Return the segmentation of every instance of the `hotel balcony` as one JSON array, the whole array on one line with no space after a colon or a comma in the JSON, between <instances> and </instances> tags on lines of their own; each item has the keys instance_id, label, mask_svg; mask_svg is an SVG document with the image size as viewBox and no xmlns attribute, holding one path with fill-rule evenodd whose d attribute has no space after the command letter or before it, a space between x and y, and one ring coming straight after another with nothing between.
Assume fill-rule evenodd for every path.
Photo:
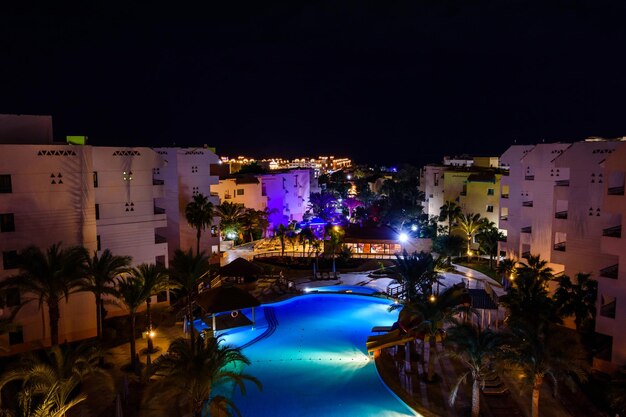
<instances>
[{"instance_id":1,"label":"hotel balcony","mask_svg":"<svg viewBox=\"0 0 626 417\"><path fill-rule=\"evenodd\" d=\"M567 219L568 217L568 211L558 211L560 212L556 212L554 217L556 218L554 219Z\"/></svg>"},{"instance_id":2,"label":"hotel balcony","mask_svg":"<svg viewBox=\"0 0 626 417\"><path fill-rule=\"evenodd\" d=\"M165 237L158 234L155 234L155 244L160 244L167 243L167 241Z\"/></svg>"},{"instance_id":3,"label":"hotel balcony","mask_svg":"<svg viewBox=\"0 0 626 417\"><path fill-rule=\"evenodd\" d=\"M500 221L507 221L508 219L508 215L501 215L500 217Z\"/></svg>"},{"instance_id":4,"label":"hotel balcony","mask_svg":"<svg viewBox=\"0 0 626 417\"><path fill-rule=\"evenodd\" d=\"M566 250L566 242L558 242L560 243L556 243L553 245L553 249L556 251L565 252Z\"/></svg>"},{"instance_id":5,"label":"hotel balcony","mask_svg":"<svg viewBox=\"0 0 626 417\"><path fill-rule=\"evenodd\" d=\"M608 267L604 268L599 271L599 275L604 278L617 279L618 277L619 268L619 264L615 264Z\"/></svg>"},{"instance_id":6,"label":"hotel balcony","mask_svg":"<svg viewBox=\"0 0 626 417\"><path fill-rule=\"evenodd\" d=\"M602 234L602 236L617 238L621 238L621 225L617 225L619 226L610 227L610 228L603 229Z\"/></svg>"},{"instance_id":7,"label":"hotel balcony","mask_svg":"<svg viewBox=\"0 0 626 417\"><path fill-rule=\"evenodd\" d=\"M165 209L155 206L154 205L153 212L156 215L161 215L166 213Z\"/></svg>"},{"instance_id":8,"label":"hotel balcony","mask_svg":"<svg viewBox=\"0 0 626 417\"><path fill-rule=\"evenodd\" d=\"M501 194L501 198L503 199L507 199L509 198L509 194Z\"/></svg>"},{"instance_id":9,"label":"hotel balcony","mask_svg":"<svg viewBox=\"0 0 626 417\"><path fill-rule=\"evenodd\" d=\"M152 182L153 186L153 198L164 198L165 194L164 189L164 180L156 179L153 178Z\"/></svg>"},{"instance_id":10,"label":"hotel balcony","mask_svg":"<svg viewBox=\"0 0 626 417\"><path fill-rule=\"evenodd\" d=\"M225 194L224 197L225 200L228 200L232 198L233 197L229 194Z\"/></svg>"},{"instance_id":11,"label":"hotel balcony","mask_svg":"<svg viewBox=\"0 0 626 417\"><path fill-rule=\"evenodd\" d=\"M525 180L530 181L534 181L535 176L533 175L525 175Z\"/></svg>"},{"instance_id":12,"label":"hotel balcony","mask_svg":"<svg viewBox=\"0 0 626 417\"><path fill-rule=\"evenodd\" d=\"M526 252L522 252L521 257L527 259L531 256L531 252L529 251L524 251Z\"/></svg>"},{"instance_id":13,"label":"hotel balcony","mask_svg":"<svg viewBox=\"0 0 626 417\"><path fill-rule=\"evenodd\" d=\"M532 226L528 226L526 227L522 227L521 229L521 233L530 233L528 234L532 233Z\"/></svg>"},{"instance_id":14,"label":"hotel balcony","mask_svg":"<svg viewBox=\"0 0 626 417\"><path fill-rule=\"evenodd\" d=\"M503 235L502 237L497 240L500 242L507 242L507 236Z\"/></svg>"},{"instance_id":15,"label":"hotel balcony","mask_svg":"<svg viewBox=\"0 0 626 417\"><path fill-rule=\"evenodd\" d=\"M607 191L607 194L610 195L623 196L624 194L624 186L621 186L617 187L609 187Z\"/></svg>"},{"instance_id":16,"label":"hotel balcony","mask_svg":"<svg viewBox=\"0 0 626 417\"><path fill-rule=\"evenodd\" d=\"M523 203L522 201L522 206L525 207L533 207L533 201L524 201Z\"/></svg>"},{"instance_id":17,"label":"hotel balcony","mask_svg":"<svg viewBox=\"0 0 626 417\"><path fill-rule=\"evenodd\" d=\"M555 186L560 187L568 187L570 184L570 180L568 179L566 180L556 180L555 182Z\"/></svg>"}]
</instances>

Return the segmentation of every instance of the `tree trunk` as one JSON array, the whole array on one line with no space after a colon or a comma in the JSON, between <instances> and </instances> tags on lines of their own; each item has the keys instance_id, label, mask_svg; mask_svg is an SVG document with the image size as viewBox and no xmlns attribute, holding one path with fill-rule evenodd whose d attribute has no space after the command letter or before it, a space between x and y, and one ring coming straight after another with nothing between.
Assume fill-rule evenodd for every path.
<instances>
[{"instance_id":1,"label":"tree trunk","mask_svg":"<svg viewBox=\"0 0 626 417\"><path fill-rule=\"evenodd\" d=\"M200 244L201 234L201 230L199 227L197 230L197 236L196 234L197 240L197 245L196 250L198 255L200 251Z\"/></svg>"},{"instance_id":2,"label":"tree trunk","mask_svg":"<svg viewBox=\"0 0 626 417\"><path fill-rule=\"evenodd\" d=\"M436 352L436 338L434 335L430 335L432 336L429 336L429 354L428 373L427 378L429 382L433 381L434 373L435 362Z\"/></svg>"},{"instance_id":3,"label":"tree trunk","mask_svg":"<svg viewBox=\"0 0 626 417\"><path fill-rule=\"evenodd\" d=\"M102 323L101 298L97 293L95 297L96 298L95 303L96 301L96 312L97 337L98 340L102 340Z\"/></svg>"},{"instance_id":4,"label":"tree trunk","mask_svg":"<svg viewBox=\"0 0 626 417\"><path fill-rule=\"evenodd\" d=\"M137 364L136 361L136 347L135 332L136 328L135 317L135 312L131 312L130 315L130 328L131 332L130 339L130 344L131 364L131 368L134 370Z\"/></svg>"},{"instance_id":5,"label":"tree trunk","mask_svg":"<svg viewBox=\"0 0 626 417\"><path fill-rule=\"evenodd\" d=\"M543 379L543 375L536 375L534 381L533 389L532 394L532 402L531 413L532 417L539 417L539 404L540 390L542 385Z\"/></svg>"},{"instance_id":6,"label":"tree trunk","mask_svg":"<svg viewBox=\"0 0 626 417\"><path fill-rule=\"evenodd\" d=\"M471 416L474 417L479 417L480 411L480 380L476 377L473 382L472 391L472 407Z\"/></svg>"},{"instance_id":7,"label":"tree trunk","mask_svg":"<svg viewBox=\"0 0 626 417\"><path fill-rule=\"evenodd\" d=\"M470 259L471 241L471 236L468 236L467 245L467 262L470 263Z\"/></svg>"},{"instance_id":8,"label":"tree trunk","mask_svg":"<svg viewBox=\"0 0 626 417\"><path fill-rule=\"evenodd\" d=\"M190 345L192 352L195 352L195 345L193 325L193 321L192 302L191 296L190 292L187 296L187 320L189 320L188 330L190 335ZM215 329L212 329L212 330L215 336Z\"/></svg>"},{"instance_id":9,"label":"tree trunk","mask_svg":"<svg viewBox=\"0 0 626 417\"><path fill-rule=\"evenodd\" d=\"M148 334L147 341L147 348L149 352L153 352L154 350L153 341L151 335L152 330L151 309L151 299L149 296L146 300L146 317Z\"/></svg>"},{"instance_id":10,"label":"tree trunk","mask_svg":"<svg viewBox=\"0 0 626 417\"><path fill-rule=\"evenodd\" d=\"M48 303L50 327L51 338L51 342L52 346L58 345L59 343L58 338L59 340L59 325L60 313L58 300L49 300Z\"/></svg>"}]
</instances>

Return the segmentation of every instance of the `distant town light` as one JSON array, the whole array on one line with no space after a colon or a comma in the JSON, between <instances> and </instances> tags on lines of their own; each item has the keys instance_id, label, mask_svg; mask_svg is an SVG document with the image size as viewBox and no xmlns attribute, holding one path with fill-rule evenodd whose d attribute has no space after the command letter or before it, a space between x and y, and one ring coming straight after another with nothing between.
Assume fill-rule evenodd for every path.
<instances>
[{"instance_id":1,"label":"distant town light","mask_svg":"<svg viewBox=\"0 0 626 417\"><path fill-rule=\"evenodd\" d=\"M353 179L352 178L352 177L349 173L347 176L348 181L349 180Z\"/></svg>"},{"instance_id":2,"label":"distant town light","mask_svg":"<svg viewBox=\"0 0 626 417\"><path fill-rule=\"evenodd\" d=\"M403 243L408 241L408 236L407 234L403 232L404 233L400 233L399 237L399 241Z\"/></svg>"},{"instance_id":3,"label":"distant town light","mask_svg":"<svg viewBox=\"0 0 626 417\"><path fill-rule=\"evenodd\" d=\"M414 232L418 230L418 226L416 225L412 225L411 228L412 231Z\"/></svg>"}]
</instances>

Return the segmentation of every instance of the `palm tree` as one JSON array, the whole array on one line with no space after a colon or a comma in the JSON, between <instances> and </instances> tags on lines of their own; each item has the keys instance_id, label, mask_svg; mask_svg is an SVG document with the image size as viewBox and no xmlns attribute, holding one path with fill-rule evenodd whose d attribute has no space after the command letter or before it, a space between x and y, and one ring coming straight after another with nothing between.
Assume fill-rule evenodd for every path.
<instances>
[{"instance_id":1,"label":"palm tree","mask_svg":"<svg viewBox=\"0 0 626 417\"><path fill-rule=\"evenodd\" d=\"M461 209L462 208L452 201L446 201L443 206L441 206L440 210L439 221L448 221L448 227L447 232L448 236L450 235L453 227L453 224L456 220L462 214Z\"/></svg>"},{"instance_id":2,"label":"palm tree","mask_svg":"<svg viewBox=\"0 0 626 417\"><path fill-rule=\"evenodd\" d=\"M536 256L530 255L528 264L521 263L515 270L515 279L507 294L499 298L500 303L508 309L507 321L510 327L522 326L537 327L549 323L559 323L560 319L557 314L556 305L549 295L548 281L553 277L551 268L547 267L547 262Z\"/></svg>"},{"instance_id":3,"label":"palm tree","mask_svg":"<svg viewBox=\"0 0 626 417\"><path fill-rule=\"evenodd\" d=\"M504 235L497 227L493 222L487 222L489 221L483 223L483 226L479 233L476 236L476 240L477 239L483 252L489 255L489 268L493 270L493 258L497 255L498 251L498 242L504 238Z\"/></svg>"},{"instance_id":4,"label":"palm tree","mask_svg":"<svg viewBox=\"0 0 626 417\"><path fill-rule=\"evenodd\" d=\"M396 254L396 259L394 260L395 268L398 274L396 278L397 282L402 285L404 299L408 302L414 302L427 299L432 293L434 285L439 282L439 276L435 272L436 266L436 262L430 253L424 252L415 252L409 255L404 249L402 256Z\"/></svg>"},{"instance_id":5,"label":"palm tree","mask_svg":"<svg viewBox=\"0 0 626 417\"><path fill-rule=\"evenodd\" d=\"M442 332L445 324L454 323L454 316L468 309L462 305L468 303L468 296L467 291L461 283L448 288L436 297L433 293L428 299L419 299L414 302L406 302L400 314L406 315L413 318L407 321L417 323L411 330L418 334L423 333L428 336L430 349L427 380L433 382L435 360L437 355L436 344L436 339Z\"/></svg>"},{"instance_id":6,"label":"palm tree","mask_svg":"<svg viewBox=\"0 0 626 417\"><path fill-rule=\"evenodd\" d=\"M188 404L188 409L192 416L199 417L206 414L212 405L219 408L230 415L229 409L240 415L239 411L231 400L221 396L211 396L213 387L221 383L234 383L244 395L246 391L245 382L252 382L261 388L260 382L255 378L236 369L243 365L249 365L250 361L242 354L240 349L223 344L221 339L206 336L204 340L199 338L197 348L193 348L182 338L177 339L172 342L167 353L159 357L154 363L154 369L155 373L163 376L150 387L150 391L167 400L172 399L182 400ZM147 394L146 398L151 399L155 397Z\"/></svg>"},{"instance_id":7,"label":"palm tree","mask_svg":"<svg viewBox=\"0 0 626 417\"><path fill-rule=\"evenodd\" d=\"M185 216L188 223L192 228L196 229L196 236L197 242L196 249L196 253L200 253L200 242L202 231L211 226L215 215L214 205L209 201L207 197L202 194L197 194L193 196L192 201L188 203L185 209Z\"/></svg>"},{"instance_id":8,"label":"palm tree","mask_svg":"<svg viewBox=\"0 0 626 417\"><path fill-rule=\"evenodd\" d=\"M32 394L44 394L61 387L73 387L67 394L75 398L75 388L80 387L89 378L89 384L95 384L101 394L103 390L113 393L113 380L110 374L98 366L98 362L103 354L102 350L91 343L84 343L74 347L70 345L54 346L47 350L42 354L31 353L22 356L18 363L0 376L0 391L9 384L16 381L21 383L22 392ZM59 401L56 405L62 408L69 396Z\"/></svg>"},{"instance_id":9,"label":"palm tree","mask_svg":"<svg viewBox=\"0 0 626 417\"><path fill-rule=\"evenodd\" d=\"M121 274L128 271L130 263L132 258L128 256L116 256L111 253L109 249L105 249L99 257L96 250L91 257L85 252L85 256L82 274L82 278L79 284L80 291L89 292L93 293L95 297L97 334L98 339L102 338L104 295L115 295L115 287L114 289L115 278Z\"/></svg>"},{"instance_id":10,"label":"palm tree","mask_svg":"<svg viewBox=\"0 0 626 417\"><path fill-rule=\"evenodd\" d=\"M151 334L152 330L151 301L152 297L164 291L177 287L177 283L169 281L169 274L167 270L155 264L148 264L144 263L132 269L131 274L136 278L140 280L143 284L146 297L146 317L148 336L148 351L152 353L154 350L152 338Z\"/></svg>"},{"instance_id":11,"label":"palm tree","mask_svg":"<svg viewBox=\"0 0 626 417\"><path fill-rule=\"evenodd\" d=\"M348 197L350 198L344 199L342 205L343 205L348 208L348 218L351 222L353 218L353 211L358 207L364 206L363 205L363 203L356 198L352 197Z\"/></svg>"},{"instance_id":12,"label":"palm tree","mask_svg":"<svg viewBox=\"0 0 626 417\"><path fill-rule=\"evenodd\" d=\"M288 236L288 227L281 223L278 226L274 231L274 238L278 238L281 246L281 257L285 256L284 255L285 249L285 243Z\"/></svg>"},{"instance_id":13,"label":"palm tree","mask_svg":"<svg viewBox=\"0 0 626 417\"><path fill-rule=\"evenodd\" d=\"M235 234L239 236L242 223L244 221L246 214L246 209L242 204L232 203L227 201L217 206L216 211L217 216L220 217L220 228L223 234L227 236L231 234Z\"/></svg>"},{"instance_id":14,"label":"palm tree","mask_svg":"<svg viewBox=\"0 0 626 417\"><path fill-rule=\"evenodd\" d=\"M466 367L466 372L459 376L450 394L450 406L454 404L460 386L470 375L472 380L472 417L478 417L480 413L480 388L484 383L486 375L490 372L490 368L492 364L492 359L496 353L501 341L497 334L490 330L482 331L478 326L465 322L451 327L446 330L446 337L444 345L448 356L458 359Z\"/></svg>"},{"instance_id":15,"label":"palm tree","mask_svg":"<svg viewBox=\"0 0 626 417\"><path fill-rule=\"evenodd\" d=\"M508 289L512 278L515 271L517 261L511 258L507 258L501 261L500 261L496 269L497 272L501 275L502 283L505 289Z\"/></svg>"},{"instance_id":16,"label":"palm tree","mask_svg":"<svg viewBox=\"0 0 626 417\"><path fill-rule=\"evenodd\" d=\"M179 290L179 294L183 296L186 314L186 319L190 324L190 328L193 329L193 310L193 305L199 293L199 286L205 281L209 280L209 261L207 256L202 252L194 256L191 250L184 252L180 250L175 250L174 256L170 262L170 277L176 283ZM193 348L194 340L192 336L190 342ZM193 330L191 330L191 334L193 335Z\"/></svg>"},{"instance_id":17,"label":"palm tree","mask_svg":"<svg viewBox=\"0 0 626 417\"><path fill-rule=\"evenodd\" d=\"M582 347L576 334L554 325L542 325L537 327L533 326L518 326L511 329L511 342L504 346L501 358L507 366L520 372L524 379L525 384L532 389L531 417L539 417L539 404L541 387L546 377L550 377L553 385L554 396L558 396L558 385L560 381L570 385L574 384L573 377L577 377L580 382L585 382L588 369L586 362L586 352Z\"/></svg>"},{"instance_id":18,"label":"palm tree","mask_svg":"<svg viewBox=\"0 0 626 417\"><path fill-rule=\"evenodd\" d=\"M572 283L569 277L565 275L559 278L559 286L553 297L560 315L564 317L570 316L574 316L576 328L580 332L593 330L596 311L596 307L598 282L592 279L590 274L578 273L576 276L576 284Z\"/></svg>"},{"instance_id":19,"label":"palm tree","mask_svg":"<svg viewBox=\"0 0 626 417\"><path fill-rule=\"evenodd\" d=\"M246 209L245 215L241 222L241 227L243 232L246 233L250 240L250 242L254 241L254 231L259 229L259 213L262 213L262 211L251 209Z\"/></svg>"},{"instance_id":20,"label":"palm tree","mask_svg":"<svg viewBox=\"0 0 626 417\"><path fill-rule=\"evenodd\" d=\"M467 246L468 262L469 262L471 250L471 242L475 234L479 232L483 225L484 224L481 220L480 214L476 213L476 214L471 213L465 214L461 213L458 217L458 223L456 226L456 228L462 231L466 235L467 241Z\"/></svg>"},{"instance_id":21,"label":"palm tree","mask_svg":"<svg viewBox=\"0 0 626 417\"><path fill-rule=\"evenodd\" d=\"M298 236L299 243L302 245L302 249L303 257L305 256L306 245L308 242L311 247L313 241L317 239L314 233L311 228L307 226L302 229Z\"/></svg>"},{"instance_id":22,"label":"palm tree","mask_svg":"<svg viewBox=\"0 0 626 417\"><path fill-rule=\"evenodd\" d=\"M0 290L10 288L17 288L24 296L21 300L21 306L36 300L40 311L45 303L48 309L51 339L52 345L58 345L58 340L60 313L60 303L62 299L68 300L70 294L78 290L82 263L84 259L84 249L80 247L73 247L61 250L61 243L51 245L44 254L40 248L33 246L28 247L21 252L18 261L18 265L20 272L16 275L8 278L0 284ZM45 323L43 324L44 333L43 337L45 340Z\"/></svg>"},{"instance_id":23,"label":"palm tree","mask_svg":"<svg viewBox=\"0 0 626 417\"><path fill-rule=\"evenodd\" d=\"M314 216L318 217L326 222L332 220L334 216L335 210L336 198L332 193L324 192L318 193L311 193L309 197L309 205L307 211L312 212Z\"/></svg>"},{"instance_id":24,"label":"palm tree","mask_svg":"<svg viewBox=\"0 0 626 417\"><path fill-rule=\"evenodd\" d=\"M72 395L78 386L80 382L74 379L55 382L53 386L45 390L41 390L37 387L29 386L23 389L17 396L15 406L10 409L4 408L0 409L0 413L4 416L9 417L65 417L68 412L87 398L85 394Z\"/></svg>"},{"instance_id":25,"label":"palm tree","mask_svg":"<svg viewBox=\"0 0 626 417\"><path fill-rule=\"evenodd\" d=\"M129 313L130 329L130 344L131 368L135 370L138 365L136 351L136 317L137 311L150 295L146 291L144 280L140 277L132 275L119 278L117 281L117 298L124 306Z\"/></svg>"}]
</instances>

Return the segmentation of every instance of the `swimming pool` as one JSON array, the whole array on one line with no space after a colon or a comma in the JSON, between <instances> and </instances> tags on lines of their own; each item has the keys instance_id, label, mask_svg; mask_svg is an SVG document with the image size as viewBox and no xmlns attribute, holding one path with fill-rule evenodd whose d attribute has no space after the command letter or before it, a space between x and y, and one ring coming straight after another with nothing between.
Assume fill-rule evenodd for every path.
<instances>
[{"instance_id":1,"label":"swimming pool","mask_svg":"<svg viewBox=\"0 0 626 417\"><path fill-rule=\"evenodd\" d=\"M373 326L389 326L397 319L397 312L388 312L390 301L373 297L321 293L302 296L278 303L266 305L258 309L256 329L247 327L220 332L226 343L244 347L243 352L253 363L244 371L261 379L264 390L260 391L249 385L246 395L241 395L236 389L233 399L245 417L288 416L309 417L332 416L351 417L394 417L418 415L392 393L380 380L373 361L368 359L364 344Z\"/></svg>"}]
</instances>

